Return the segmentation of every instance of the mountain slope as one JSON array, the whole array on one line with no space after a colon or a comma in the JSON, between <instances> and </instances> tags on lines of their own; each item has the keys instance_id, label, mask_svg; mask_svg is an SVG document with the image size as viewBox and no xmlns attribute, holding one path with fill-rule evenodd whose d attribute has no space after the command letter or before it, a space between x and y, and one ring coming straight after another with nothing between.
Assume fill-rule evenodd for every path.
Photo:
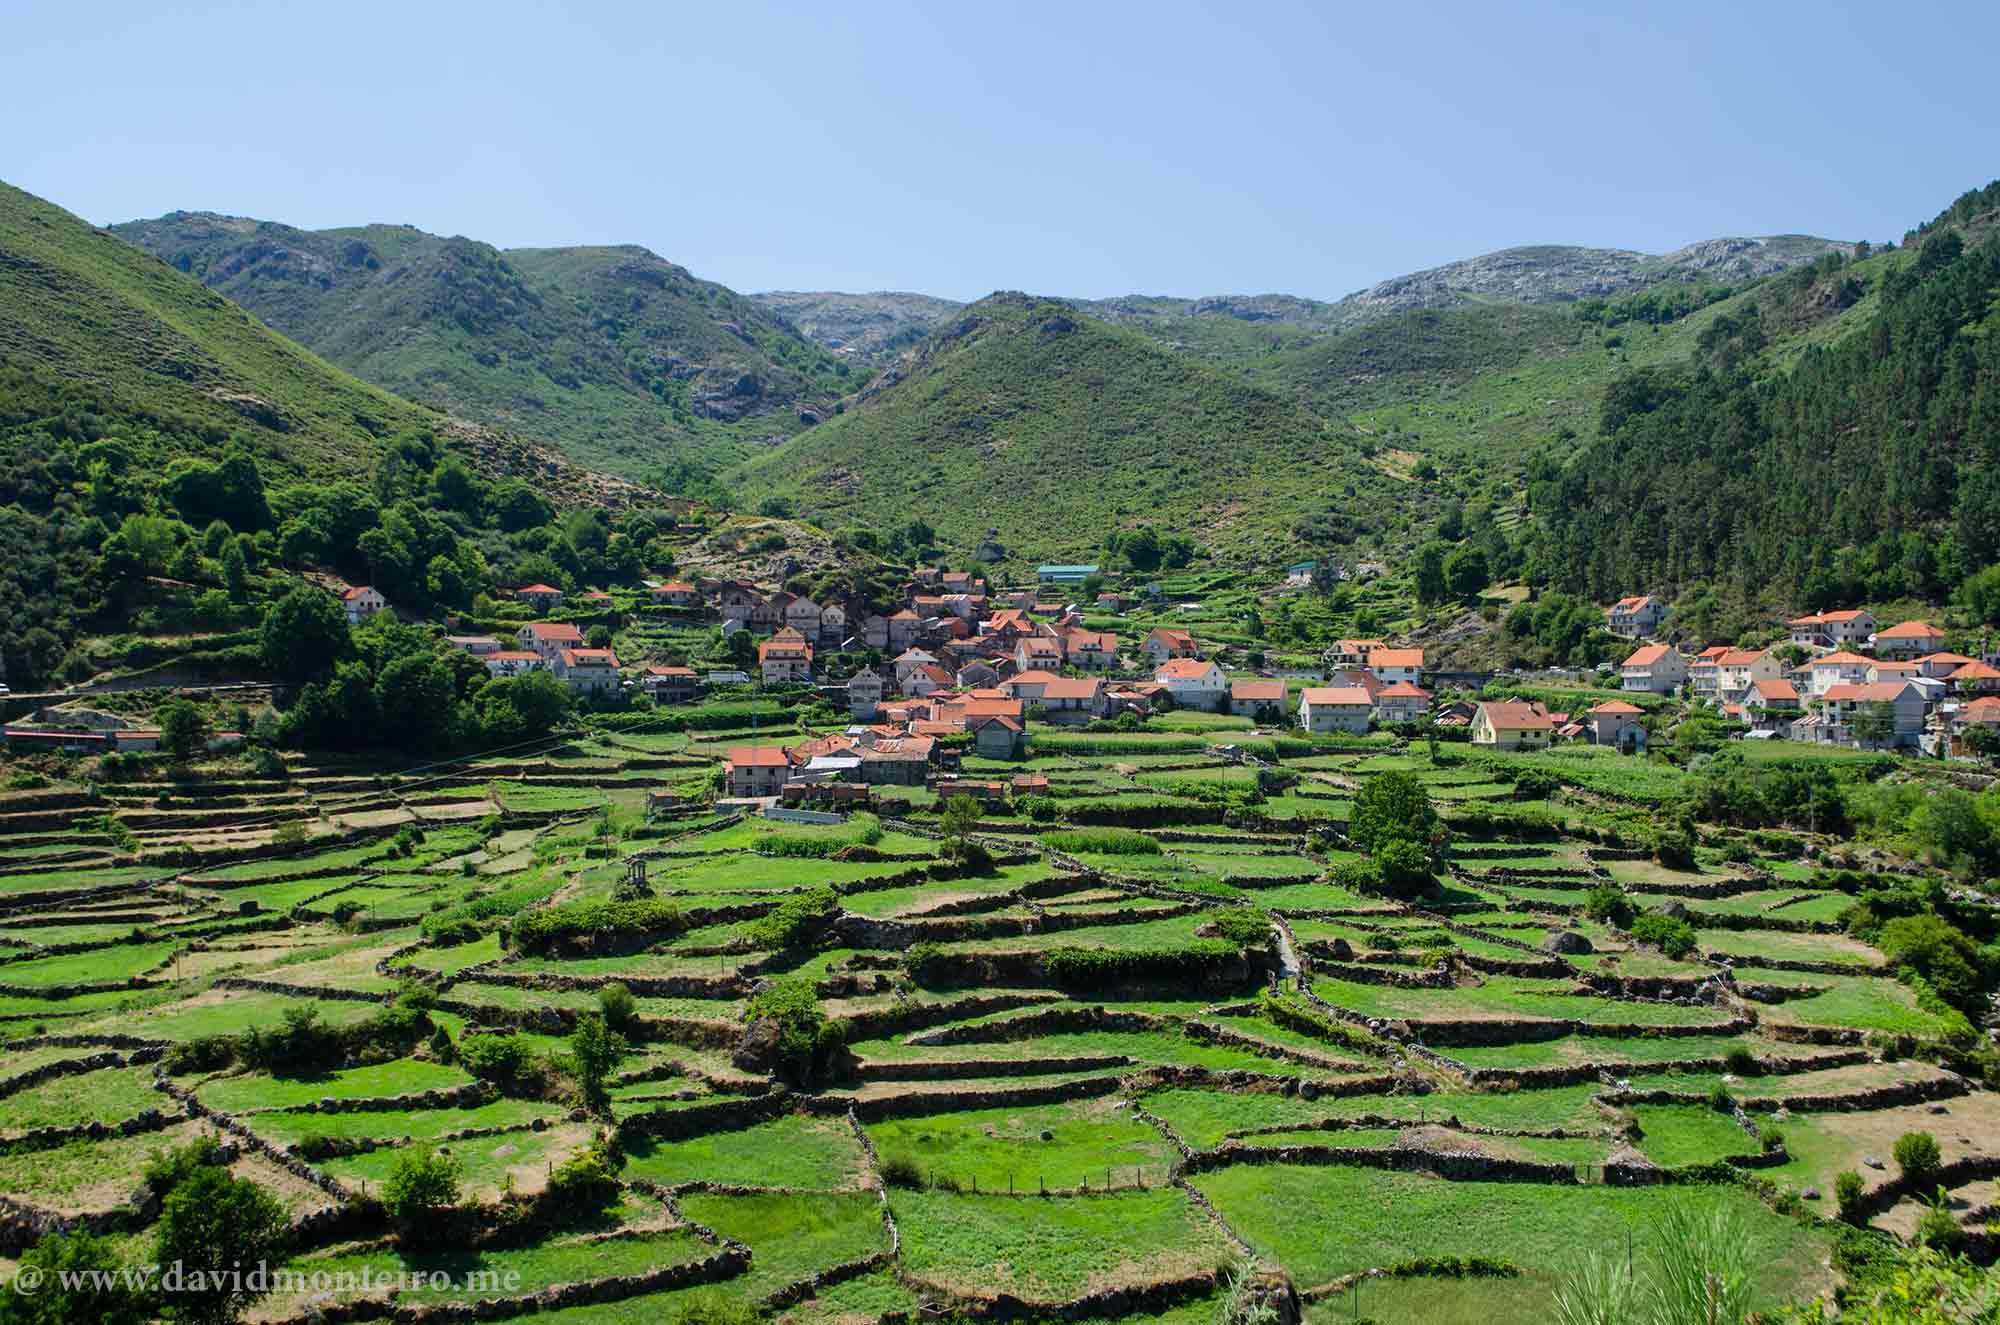
<instances>
[{"instance_id":1,"label":"mountain slope","mask_svg":"<svg viewBox=\"0 0 2000 1325\"><path fill-rule=\"evenodd\" d=\"M904 292L858 293L771 291L748 295L751 300L791 323L813 342L862 364L887 364L923 338L941 321L966 306L957 301Z\"/></svg>"},{"instance_id":2,"label":"mountain slope","mask_svg":"<svg viewBox=\"0 0 2000 1325\"><path fill-rule=\"evenodd\" d=\"M548 439L581 460L629 475L710 470L741 457L749 443L789 435L855 385L853 370L753 302L635 246L501 251L464 237L442 238L409 227L377 225L321 231L207 213L180 212L112 227L113 232L226 295L276 328L369 381L471 418Z\"/></svg>"},{"instance_id":3,"label":"mountain slope","mask_svg":"<svg viewBox=\"0 0 2000 1325\"><path fill-rule=\"evenodd\" d=\"M1352 430L1327 426L1285 397L1083 315L1063 301L1000 293L965 309L833 419L754 460L736 475L748 496L784 498L802 516L827 526L890 528L922 517L946 544L969 550L989 532L1023 559L1091 558L1110 531L1152 523L1161 534L1185 533L1226 561L1279 564L1303 547L1295 528L1313 516L1370 545L1396 543L1408 530L1403 508L1420 494L1417 483L1395 475L1393 461L1364 461Z\"/></svg>"},{"instance_id":4,"label":"mountain slope","mask_svg":"<svg viewBox=\"0 0 2000 1325\"><path fill-rule=\"evenodd\" d=\"M1549 581L1590 593L1675 590L1705 580L1748 600L1767 596L1814 605L1920 596L1934 601L2000 557L2000 315L2000 240L1981 225L1994 192L1971 193L1920 233L1922 246L1786 274L1717 309L1687 361L1627 374L1604 393L1601 438L1532 489L1538 532L1532 558ZM1981 610L2000 616L2000 598Z\"/></svg>"}]
</instances>

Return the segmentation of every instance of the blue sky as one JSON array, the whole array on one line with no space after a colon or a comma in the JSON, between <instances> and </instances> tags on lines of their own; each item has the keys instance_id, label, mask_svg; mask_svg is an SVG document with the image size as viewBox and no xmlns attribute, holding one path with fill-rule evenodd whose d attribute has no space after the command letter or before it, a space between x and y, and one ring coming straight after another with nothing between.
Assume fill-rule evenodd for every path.
<instances>
[{"instance_id":1,"label":"blue sky","mask_svg":"<svg viewBox=\"0 0 2000 1325\"><path fill-rule=\"evenodd\" d=\"M908 289L967 299L1000 287L1078 296L1282 291L1332 299L1375 280L1518 243L1582 243L1660 251L1715 235L1805 231L1843 238L1889 239L2000 172L1992 57L2000 45L2000 5L1689 1L1671 4L1343 3L771 4L347 3L332 5L31 3L9 13L0 61L0 176L101 224L188 207L319 226L390 220L510 246L637 242L733 288Z\"/></svg>"}]
</instances>

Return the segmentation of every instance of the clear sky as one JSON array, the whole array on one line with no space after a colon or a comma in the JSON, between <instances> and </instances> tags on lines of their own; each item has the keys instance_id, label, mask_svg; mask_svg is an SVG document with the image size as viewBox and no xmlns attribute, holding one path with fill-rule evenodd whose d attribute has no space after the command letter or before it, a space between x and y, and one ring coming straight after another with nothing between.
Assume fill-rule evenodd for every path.
<instances>
[{"instance_id":1,"label":"clear sky","mask_svg":"<svg viewBox=\"0 0 2000 1325\"><path fill-rule=\"evenodd\" d=\"M969 299L1000 287L1074 296L1281 291L1331 299L1385 277L1519 243L1580 243L1661 251L1713 235L1803 231L1841 238L1891 239L2000 172L2000 100L1993 94L2000 4L1763 0L1315 3L810 3L429 3L20 2L0 22L0 176L100 224L181 209L215 210L317 227L387 220L510 246L635 242L737 289L905 289Z\"/></svg>"}]
</instances>

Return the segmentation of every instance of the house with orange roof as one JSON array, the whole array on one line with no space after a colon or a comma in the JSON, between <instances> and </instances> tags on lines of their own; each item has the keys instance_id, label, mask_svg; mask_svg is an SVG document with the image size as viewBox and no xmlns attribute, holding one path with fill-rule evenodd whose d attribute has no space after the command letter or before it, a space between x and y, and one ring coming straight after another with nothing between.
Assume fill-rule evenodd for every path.
<instances>
[{"instance_id":1,"label":"house with orange roof","mask_svg":"<svg viewBox=\"0 0 2000 1325\"><path fill-rule=\"evenodd\" d=\"M531 650L496 650L481 655L480 659L491 676L501 677L518 675L528 671L544 671L550 669L550 660L541 653Z\"/></svg>"},{"instance_id":2,"label":"house with orange roof","mask_svg":"<svg viewBox=\"0 0 2000 1325\"><path fill-rule=\"evenodd\" d=\"M1030 702L1042 710L1049 722L1061 724L1084 723L1104 715L1106 706L1104 683L1101 679L1054 676L1042 683L1039 695Z\"/></svg>"},{"instance_id":3,"label":"house with orange roof","mask_svg":"<svg viewBox=\"0 0 2000 1325\"><path fill-rule=\"evenodd\" d=\"M813 648L799 631L786 627L758 646L758 658L764 684L803 684L811 682Z\"/></svg>"},{"instance_id":4,"label":"house with orange roof","mask_svg":"<svg viewBox=\"0 0 2000 1325\"><path fill-rule=\"evenodd\" d=\"M1178 707L1214 711L1222 707L1228 692L1227 676L1213 661L1184 656L1171 658L1155 668L1153 679L1166 687Z\"/></svg>"},{"instance_id":5,"label":"house with orange roof","mask_svg":"<svg viewBox=\"0 0 2000 1325\"><path fill-rule=\"evenodd\" d=\"M1070 628L1063 633L1062 639L1066 660L1069 665L1089 670L1110 670L1117 666L1119 659L1119 639L1117 634Z\"/></svg>"},{"instance_id":6,"label":"house with orange roof","mask_svg":"<svg viewBox=\"0 0 2000 1325\"><path fill-rule=\"evenodd\" d=\"M1415 722L1421 720L1430 707L1431 693L1408 682L1397 682L1373 691L1373 714L1377 722L1385 724Z\"/></svg>"},{"instance_id":7,"label":"house with orange roof","mask_svg":"<svg viewBox=\"0 0 2000 1325\"><path fill-rule=\"evenodd\" d=\"M1922 677L1921 670L1914 661L1896 661L1884 659L1876 659L1871 661L1866 678L1869 683L1899 680L1914 680Z\"/></svg>"},{"instance_id":8,"label":"house with orange roof","mask_svg":"<svg viewBox=\"0 0 2000 1325\"><path fill-rule=\"evenodd\" d=\"M698 608L703 604L702 596L694 584L680 579L651 587L649 595L653 604L681 608Z\"/></svg>"},{"instance_id":9,"label":"house with orange roof","mask_svg":"<svg viewBox=\"0 0 2000 1325\"><path fill-rule=\"evenodd\" d=\"M1942 648L1944 639L1942 631L1926 622L1912 619L1875 632L1872 639L1874 651L1878 657L1899 660L1911 660L1936 652Z\"/></svg>"},{"instance_id":10,"label":"house with orange roof","mask_svg":"<svg viewBox=\"0 0 2000 1325\"><path fill-rule=\"evenodd\" d=\"M372 586L362 585L348 588L341 595L342 604L350 625L357 625L364 620L384 610L387 606L386 598Z\"/></svg>"},{"instance_id":11,"label":"house with orange roof","mask_svg":"<svg viewBox=\"0 0 2000 1325\"><path fill-rule=\"evenodd\" d=\"M883 648L899 652L910 647L915 641L921 625L919 614L908 608L903 608L886 618L886 636Z\"/></svg>"},{"instance_id":12,"label":"house with orange roof","mask_svg":"<svg viewBox=\"0 0 2000 1325\"><path fill-rule=\"evenodd\" d=\"M1229 712L1237 716L1274 720L1286 710L1286 683L1281 679L1265 679L1247 678L1233 681L1230 686Z\"/></svg>"},{"instance_id":13,"label":"house with orange roof","mask_svg":"<svg viewBox=\"0 0 2000 1325\"><path fill-rule=\"evenodd\" d=\"M1666 605L1652 594L1623 597L1606 610L1607 623L1606 628L1610 633L1630 638L1647 638L1657 631L1664 619Z\"/></svg>"},{"instance_id":14,"label":"house with orange roof","mask_svg":"<svg viewBox=\"0 0 2000 1325\"><path fill-rule=\"evenodd\" d=\"M1425 651L1420 648L1399 648L1379 647L1370 650L1363 666L1368 673L1387 686L1401 682L1420 686L1425 665Z\"/></svg>"},{"instance_id":15,"label":"house with orange roof","mask_svg":"<svg viewBox=\"0 0 2000 1325\"><path fill-rule=\"evenodd\" d=\"M1915 746L1922 731L1926 702L1922 689L1908 680L1877 683L1834 685L1823 694L1818 723L1808 727L1814 741L1870 748ZM1865 734L1866 718L1877 712L1886 713L1888 721L1886 733ZM1795 734L1805 724L1795 724Z\"/></svg>"},{"instance_id":16,"label":"house with orange roof","mask_svg":"<svg viewBox=\"0 0 2000 1325\"><path fill-rule=\"evenodd\" d=\"M1788 621L1788 627L1792 641L1805 647L1835 649L1866 646L1876 629L1875 619L1865 608L1808 614Z\"/></svg>"},{"instance_id":17,"label":"house with orange roof","mask_svg":"<svg viewBox=\"0 0 2000 1325\"><path fill-rule=\"evenodd\" d=\"M2000 692L2000 670L1982 661L1972 661L1954 670L1947 679L1952 688L1960 693L1984 694Z\"/></svg>"},{"instance_id":18,"label":"house with orange roof","mask_svg":"<svg viewBox=\"0 0 2000 1325\"><path fill-rule=\"evenodd\" d=\"M563 591L557 587L538 582L513 589L512 594L515 598L526 603L536 611L550 611L560 606L564 597Z\"/></svg>"},{"instance_id":19,"label":"house with orange roof","mask_svg":"<svg viewBox=\"0 0 2000 1325\"><path fill-rule=\"evenodd\" d=\"M785 749L780 746L745 746L730 748L724 762L725 784L730 797L756 798L778 796L789 779L792 766Z\"/></svg>"},{"instance_id":20,"label":"house with orange roof","mask_svg":"<svg viewBox=\"0 0 2000 1325\"><path fill-rule=\"evenodd\" d=\"M559 651L552 670L576 694L594 696L615 692L619 687L619 660L611 649L566 648Z\"/></svg>"},{"instance_id":21,"label":"house with orange roof","mask_svg":"<svg viewBox=\"0 0 2000 1325\"><path fill-rule=\"evenodd\" d=\"M1766 730L1784 734L1803 713L1802 698L1793 681L1780 679L1756 681L1742 703L1745 720L1756 730Z\"/></svg>"},{"instance_id":22,"label":"house with orange roof","mask_svg":"<svg viewBox=\"0 0 2000 1325\"><path fill-rule=\"evenodd\" d=\"M1488 745L1507 750L1540 749L1549 746L1557 725L1543 705L1530 701L1486 701L1478 705L1471 723L1471 742L1477 744Z\"/></svg>"},{"instance_id":23,"label":"house with orange roof","mask_svg":"<svg viewBox=\"0 0 2000 1325\"><path fill-rule=\"evenodd\" d=\"M698 676L691 667L667 665L648 665L639 676L641 689L658 702L669 703L687 702L695 697L699 688Z\"/></svg>"},{"instance_id":24,"label":"house with orange roof","mask_svg":"<svg viewBox=\"0 0 2000 1325\"><path fill-rule=\"evenodd\" d=\"M1715 699L1726 704L1740 704L1756 681L1785 679L1788 673L1785 663L1769 650L1730 649L1717 657L1717 685Z\"/></svg>"},{"instance_id":25,"label":"house with orange roof","mask_svg":"<svg viewBox=\"0 0 2000 1325\"><path fill-rule=\"evenodd\" d=\"M2000 696L1984 696L1970 702L1958 711L1953 722L1953 733L1959 743L1959 754L1978 754L1978 750L1971 747L1968 737L1988 743L1993 737L2000 737ZM1975 736L1975 729L1983 729Z\"/></svg>"},{"instance_id":26,"label":"house with orange roof","mask_svg":"<svg viewBox=\"0 0 2000 1325\"><path fill-rule=\"evenodd\" d=\"M918 666L902 673L898 688L904 696L920 698L928 697L940 691L949 691L954 685L952 675L936 662Z\"/></svg>"},{"instance_id":27,"label":"house with orange roof","mask_svg":"<svg viewBox=\"0 0 2000 1325\"><path fill-rule=\"evenodd\" d=\"M989 714L968 718L966 725L972 735L974 752L981 757L997 759L1017 759L1025 753L1026 739L1024 725L1017 719L998 714Z\"/></svg>"},{"instance_id":28,"label":"house with orange roof","mask_svg":"<svg viewBox=\"0 0 2000 1325\"><path fill-rule=\"evenodd\" d=\"M1297 709L1297 725L1312 733L1341 732L1361 734L1369 729L1373 714L1374 696L1362 686L1309 686L1302 689Z\"/></svg>"},{"instance_id":29,"label":"house with orange roof","mask_svg":"<svg viewBox=\"0 0 2000 1325\"><path fill-rule=\"evenodd\" d=\"M1945 680L1960 668L1977 660L1967 656L1949 652L1935 652L1913 660L1920 676L1931 679Z\"/></svg>"},{"instance_id":30,"label":"house with orange roof","mask_svg":"<svg viewBox=\"0 0 2000 1325\"><path fill-rule=\"evenodd\" d=\"M1159 627L1150 632L1140 646L1145 655L1156 664L1175 659L1198 657L1199 645L1190 632L1171 628Z\"/></svg>"},{"instance_id":31,"label":"house with orange roof","mask_svg":"<svg viewBox=\"0 0 2000 1325\"><path fill-rule=\"evenodd\" d=\"M1875 660L1844 650L1826 654L1805 664L1809 693L1815 697L1823 697L1833 687L1839 685L1866 685Z\"/></svg>"},{"instance_id":32,"label":"house with orange roof","mask_svg":"<svg viewBox=\"0 0 2000 1325\"><path fill-rule=\"evenodd\" d=\"M1719 684L1719 659L1732 651L1729 646L1718 645L1705 648L1689 663L1688 670L1689 683L1696 699L1712 699L1717 695Z\"/></svg>"},{"instance_id":33,"label":"house with orange roof","mask_svg":"<svg viewBox=\"0 0 2000 1325\"><path fill-rule=\"evenodd\" d=\"M1687 679L1688 669L1686 661L1675 647L1656 643L1641 646L1625 659L1621 666L1621 686L1627 692L1669 695L1676 693Z\"/></svg>"},{"instance_id":34,"label":"house with orange roof","mask_svg":"<svg viewBox=\"0 0 2000 1325\"><path fill-rule=\"evenodd\" d=\"M1364 665L1370 652L1375 649L1388 647L1384 640L1370 638L1337 639L1329 651L1329 661L1336 667L1360 667Z\"/></svg>"},{"instance_id":35,"label":"house with orange roof","mask_svg":"<svg viewBox=\"0 0 2000 1325\"><path fill-rule=\"evenodd\" d=\"M522 649L535 651L552 665L562 649L584 647L585 641L581 632L574 624L537 622L523 625L517 632L517 641Z\"/></svg>"},{"instance_id":36,"label":"house with orange roof","mask_svg":"<svg viewBox=\"0 0 2000 1325\"><path fill-rule=\"evenodd\" d=\"M1589 736L1591 743L1620 749L1628 753L1642 752L1646 745L1646 732L1642 722L1643 712L1636 706L1624 701L1613 700L1600 703L1589 709L1578 723Z\"/></svg>"},{"instance_id":37,"label":"house with orange roof","mask_svg":"<svg viewBox=\"0 0 2000 1325\"><path fill-rule=\"evenodd\" d=\"M1019 638L1016 642L1013 657L1017 668L1022 671L1035 670L1057 670L1064 664L1064 655L1062 640L1031 635Z\"/></svg>"}]
</instances>

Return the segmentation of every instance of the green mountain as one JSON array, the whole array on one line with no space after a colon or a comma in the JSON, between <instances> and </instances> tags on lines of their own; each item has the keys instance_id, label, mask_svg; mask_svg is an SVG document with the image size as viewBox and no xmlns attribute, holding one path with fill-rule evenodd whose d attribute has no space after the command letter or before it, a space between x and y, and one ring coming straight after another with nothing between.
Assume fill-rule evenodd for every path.
<instances>
[{"instance_id":1,"label":"green mountain","mask_svg":"<svg viewBox=\"0 0 2000 1325\"><path fill-rule=\"evenodd\" d=\"M1843 261L1835 257L1771 280L1713 309L1689 357L1622 374L1602 395L1599 437L1572 457L1546 457L1530 492L1536 526L1527 557L1531 575L1599 597L1638 590L1673 591L1700 584L1749 600L1767 597L1809 605L1912 597L1933 601L1962 586L1986 604L1974 610L1989 622L2000 619L2000 500L2000 184L1967 194L1897 250Z\"/></svg>"},{"instance_id":2,"label":"green mountain","mask_svg":"<svg viewBox=\"0 0 2000 1325\"><path fill-rule=\"evenodd\" d=\"M781 439L811 422L866 377L754 302L635 246L501 250L463 237L442 238L405 226L376 225L319 231L209 213L178 212L112 227L112 232L227 296L273 327L368 381L466 417L547 440L583 462L631 476L667 474L680 481L742 458L752 444Z\"/></svg>"},{"instance_id":3,"label":"green mountain","mask_svg":"<svg viewBox=\"0 0 2000 1325\"><path fill-rule=\"evenodd\" d=\"M632 485L583 470L551 450L411 402L348 375L186 275L44 200L0 184L0 670L16 691L55 677L87 676L108 653L77 651L85 635L133 630L194 640L254 625L260 602L295 585L298 570L326 569L395 589L404 605L459 607L517 566L558 576L587 563L547 528L562 518L550 500L595 511L627 511L646 496ZM616 541L591 518L573 539L599 560L636 564L644 552L645 521Z\"/></svg>"},{"instance_id":4,"label":"green mountain","mask_svg":"<svg viewBox=\"0 0 2000 1325\"><path fill-rule=\"evenodd\" d=\"M1064 301L1006 293L976 303L947 322L831 420L758 457L733 476L750 501L776 498L816 524L887 529L921 517L946 544L970 550L990 537L1024 559L1089 559L1112 532L1152 525L1158 534L1182 534L1226 560L1270 564L1330 539L1377 548L1405 543L1423 488L1393 456L1363 457L1365 439L1348 427L1323 421L1285 395L1082 314Z\"/></svg>"}]
</instances>

